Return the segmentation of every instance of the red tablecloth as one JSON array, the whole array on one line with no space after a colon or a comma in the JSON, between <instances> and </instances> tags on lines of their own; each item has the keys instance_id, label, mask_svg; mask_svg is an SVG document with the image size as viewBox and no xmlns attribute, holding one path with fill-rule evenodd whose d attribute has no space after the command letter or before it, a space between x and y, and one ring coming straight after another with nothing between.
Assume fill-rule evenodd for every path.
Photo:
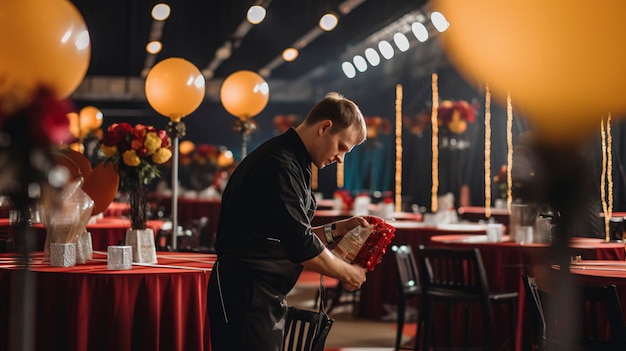
<instances>
[{"instance_id":1,"label":"red tablecloth","mask_svg":"<svg viewBox=\"0 0 626 351\"><path fill-rule=\"evenodd\" d=\"M443 225L438 227L425 224L421 222L409 221L398 221L394 222L388 222L396 227L396 232L388 251L379 265L375 267L374 271L368 273L366 281L360 290L360 301L357 314L360 318L381 319L391 311L385 309L385 305L389 306L393 306L392 311L395 312L395 306L397 303L397 268L391 246L396 245L407 244L411 246L416 254L418 245L431 245L431 237L438 235L456 234L460 233L473 234L485 234L485 230L484 226L473 224Z\"/></svg>"},{"instance_id":2,"label":"red tablecloth","mask_svg":"<svg viewBox=\"0 0 626 351\"><path fill-rule=\"evenodd\" d=\"M457 211L460 218L472 222L477 222L481 220L488 220L492 217L495 222L500 223L508 227L509 223L509 211L506 209L495 208L491 208L491 214L489 218L486 217L486 207L470 206L466 206L464 207L459 207Z\"/></svg>"},{"instance_id":3,"label":"red tablecloth","mask_svg":"<svg viewBox=\"0 0 626 351\"><path fill-rule=\"evenodd\" d=\"M125 241L126 230L130 228L130 220L123 218L105 217L92 224L86 226L87 230L91 233L93 250L97 250L106 251L109 245L116 245ZM43 251L46 235L46 231L41 223L36 223L32 225L37 234L37 243L36 250ZM153 229L155 235L163 225L165 221L159 220L149 220L146 227ZM9 237L13 237L13 230L7 218L0 218L0 227L8 227Z\"/></svg>"},{"instance_id":4,"label":"red tablecloth","mask_svg":"<svg viewBox=\"0 0 626 351\"><path fill-rule=\"evenodd\" d=\"M351 211L335 210L317 210L312 221L312 226L320 226L332 222L343 219L349 218L355 216ZM423 216L419 213L417 214L405 212L394 212L393 219L400 221L421 221ZM376 215L373 212L372 215Z\"/></svg>"},{"instance_id":5,"label":"red tablecloth","mask_svg":"<svg viewBox=\"0 0 626 351\"><path fill-rule=\"evenodd\" d=\"M622 261L606 260L583 260L578 262L573 262L570 267L570 271L581 284L598 286L615 285L619 295L623 314L626 321L626 262Z\"/></svg>"},{"instance_id":6,"label":"red tablecloth","mask_svg":"<svg viewBox=\"0 0 626 351\"><path fill-rule=\"evenodd\" d=\"M548 256L549 244L535 244L521 245L508 241L494 243L486 242L486 237L472 237L464 235L431 236L432 245L439 246L469 248L479 248L489 282L489 286L492 291L518 291L520 295L518 312L516 349L527 349L527 343L530 339L528 319L525 315L525 293L521 279L522 274L536 275L535 268L550 265L550 260ZM606 243L602 239L588 238L572 238L570 245L573 255L580 255L583 260L610 260L625 261L624 243ZM504 236L504 240L508 240L508 236Z\"/></svg>"},{"instance_id":7,"label":"red tablecloth","mask_svg":"<svg viewBox=\"0 0 626 351\"><path fill-rule=\"evenodd\" d=\"M130 212L130 207L129 203L121 202L111 202L107 208L103 211L103 216L106 217L116 217L129 216Z\"/></svg>"},{"instance_id":8,"label":"red tablecloth","mask_svg":"<svg viewBox=\"0 0 626 351\"><path fill-rule=\"evenodd\" d=\"M206 308L208 279L216 257L208 254L182 253L169 253L158 256L158 264L151 266L133 266L132 270L118 271L107 271L106 254L94 253L94 260L82 265L66 268L52 267L42 261L42 253L36 253L31 267L36 285L34 322L26 327L34 334L30 337L35 341L35 350L65 350L69 351L106 350L126 351L135 350L210 350L210 335ZM1 254L0 259L0 349L8 349L10 308L16 299L11 293L12 277L16 271L12 254Z\"/></svg>"}]
</instances>

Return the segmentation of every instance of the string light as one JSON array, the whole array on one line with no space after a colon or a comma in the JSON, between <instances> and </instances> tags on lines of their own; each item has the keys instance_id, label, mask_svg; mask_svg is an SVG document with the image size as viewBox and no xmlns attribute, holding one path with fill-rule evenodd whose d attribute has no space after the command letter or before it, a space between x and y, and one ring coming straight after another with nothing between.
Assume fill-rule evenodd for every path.
<instances>
[{"instance_id":1,"label":"string light","mask_svg":"<svg viewBox=\"0 0 626 351\"><path fill-rule=\"evenodd\" d=\"M611 123L611 115L609 114L607 118L606 129L604 125L604 117L601 121L602 154L602 166L601 183L600 185L602 205L604 215L605 229L605 240L610 242L610 228L609 224L612 216L613 202L612 156L612 146Z\"/></svg>"},{"instance_id":2,"label":"string light","mask_svg":"<svg viewBox=\"0 0 626 351\"><path fill-rule=\"evenodd\" d=\"M403 88L401 84L396 84L396 99L395 103L396 113L395 134L396 154L395 194L395 212L401 212L402 196L402 184L401 180L402 176L402 151L403 153L402 144L402 110Z\"/></svg>"},{"instance_id":3,"label":"string light","mask_svg":"<svg viewBox=\"0 0 626 351\"><path fill-rule=\"evenodd\" d=\"M485 158L484 162L485 172L485 215L488 219L491 215L491 159L490 161L491 153L491 113L490 109L491 97L489 86L486 86L485 99L485 148L484 152Z\"/></svg>"},{"instance_id":4,"label":"string light","mask_svg":"<svg viewBox=\"0 0 626 351\"><path fill-rule=\"evenodd\" d=\"M313 190L317 190L318 188L318 169L315 164L312 164L311 167L312 177L311 182L311 186Z\"/></svg>"},{"instance_id":5,"label":"string light","mask_svg":"<svg viewBox=\"0 0 626 351\"><path fill-rule=\"evenodd\" d=\"M608 212L606 198L606 188L605 190L606 182L606 173L607 171L606 166L607 158L606 151L607 147L606 142L606 135L604 125L604 117L601 121L601 138L602 160L602 167L600 184L601 200L604 217L605 227L605 239L607 242L610 241L609 225L610 218L608 216Z\"/></svg>"},{"instance_id":6,"label":"string light","mask_svg":"<svg viewBox=\"0 0 626 351\"><path fill-rule=\"evenodd\" d=\"M337 187L339 188L343 188L344 186L344 164L342 163L337 163L337 171L336 178Z\"/></svg>"},{"instance_id":7,"label":"string light","mask_svg":"<svg viewBox=\"0 0 626 351\"><path fill-rule=\"evenodd\" d=\"M507 208L510 214L512 199L512 174L513 152L512 132L513 118L512 100L511 99L510 94L507 94L507 158Z\"/></svg>"},{"instance_id":8,"label":"string light","mask_svg":"<svg viewBox=\"0 0 626 351\"><path fill-rule=\"evenodd\" d=\"M438 82L438 75L435 73L432 74L432 108L431 115L432 137L431 141L432 143L432 177L431 200L431 212L437 212L438 208L437 197L439 183L438 182L438 159L439 155L438 146L438 113L437 111L439 103Z\"/></svg>"}]
</instances>

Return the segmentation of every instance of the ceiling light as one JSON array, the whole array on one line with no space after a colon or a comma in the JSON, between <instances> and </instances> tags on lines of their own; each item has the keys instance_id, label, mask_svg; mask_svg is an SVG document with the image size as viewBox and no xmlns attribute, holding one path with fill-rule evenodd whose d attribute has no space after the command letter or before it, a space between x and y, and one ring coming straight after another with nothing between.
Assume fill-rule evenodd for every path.
<instances>
[{"instance_id":1,"label":"ceiling light","mask_svg":"<svg viewBox=\"0 0 626 351\"><path fill-rule=\"evenodd\" d=\"M436 11L431 13L431 20L434 26L439 32L443 32L448 29L449 25L449 23L446 19L444 15L439 12L436 12Z\"/></svg>"},{"instance_id":2,"label":"ceiling light","mask_svg":"<svg viewBox=\"0 0 626 351\"><path fill-rule=\"evenodd\" d=\"M384 58L388 60L394 57L394 50L390 43L384 40L381 40L378 44L378 48Z\"/></svg>"},{"instance_id":3,"label":"ceiling light","mask_svg":"<svg viewBox=\"0 0 626 351\"><path fill-rule=\"evenodd\" d=\"M361 56L360 55L356 55L353 57L353 61L354 65L359 72L365 72L367 69L367 63L365 59Z\"/></svg>"},{"instance_id":4,"label":"ceiling light","mask_svg":"<svg viewBox=\"0 0 626 351\"><path fill-rule=\"evenodd\" d=\"M337 25L338 23L338 19L336 15L334 14L329 13L327 14L326 14L320 19L319 24L320 28L326 31L330 31L334 29Z\"/></svg>"},{"instance_id":5,"label":"ceiling light","mask_svg":"<svg viewBox=\"0 0 626 351\"><path fill-rule=\"evenodd\" d=\"M153 19L158 21L162 21L168 18L170 14L170 9L169 5L163 3L159 3L153 7L151 14Z\"/></svg>"},{"instance_id":6,"label":"ceiling light","mask_svg":"<svg viewBox=\"0 0 626 351\"><path fill-rule=\"evenodd\" d=\"M400 51L405 52L410 48L410 44L408 40L404 34L400 32L398 32L394 34L393 38L394 42Z\"/></svg>"},{"instance_id":7,"label":"ceiling light","mask_svg":"<svg viewBox=\"0 0 626 351\"><path fill-rule=\"evenodd\" d=\"M282 57L284 61L289 62L294 61L297 57L299 53L297 49L293 48L288 48L284 50L282 54Z\"/></svg>"},{"instance_id":8,"label":"ceiling light","mask_svg":"<svg viewBox=\"0 0 626 351\"><path fill-rule=\"evenodd\" d=\"M149 42L146 46L146 51L151 54L156 54L160 52L162 48L162 45L160 41L155 41L157 40Z\"/></svg>"},{"instance_id":9,"label":"ceiling light","mask_svg":"<svg viewBox=\"0 0 626 351\"><path fill-rule=\"evenodd\" d=\"M429 36L428 31L424 24L420 22L414 22L411 26L412 31L417 40L421 42L425 42L428 38Z\"/></svg>"},{"instance_id":10,"label":"ceiling light","mask_svg":"<svg viewBox=\"0 0 626 351\"><path fill-rule=\"evenodd\" d=\"M342 63L342 69L347 78L354 78L356 75L356 71L354 66L350 62L346 61Z\"/></svg>"},{"instance_id":11,"label":"ceiling light","mask_svg":"<svg viewBox=\"0 0 626 351\"><path fill-rule=\"evenodd\" d=\"M365 56L367 60L371 66L377 66L380 62L380 57L378 53L375 49L371 48L367 48L365 51Z\"/></svg>"},{"instance_id":12,"label":"ceiling light","mask_svg":"<svg viewBox=\"0 0 626 351\"><path fill-rule=\"evenodd\" d=\"M265 8L259 5L254 5L249 8L249 9L247 13L247 20L252 24L257 24L261 23L264 19L266 15L266 11Z\"/></svg>"}]
</instances>

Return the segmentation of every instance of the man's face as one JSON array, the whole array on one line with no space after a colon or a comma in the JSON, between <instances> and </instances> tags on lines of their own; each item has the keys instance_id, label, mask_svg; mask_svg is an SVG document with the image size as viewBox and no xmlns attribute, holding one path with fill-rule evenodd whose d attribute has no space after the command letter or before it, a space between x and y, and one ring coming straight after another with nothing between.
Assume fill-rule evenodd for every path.
<instances>
[{"instance_id":1,"label":"man's face","mask_svg":"<svg viewBox=\"0 0 626 351\"><path fill-rule=\"evenodd\" d=\"M346 129L341 130L337 133L331 133L331 128L322 128L314 149L312 151L312 158L315 165L320 169L335 162L342 163L346 153L350 152L358 142L358 137L354 125Z\"/></svg>"}]
</instances>

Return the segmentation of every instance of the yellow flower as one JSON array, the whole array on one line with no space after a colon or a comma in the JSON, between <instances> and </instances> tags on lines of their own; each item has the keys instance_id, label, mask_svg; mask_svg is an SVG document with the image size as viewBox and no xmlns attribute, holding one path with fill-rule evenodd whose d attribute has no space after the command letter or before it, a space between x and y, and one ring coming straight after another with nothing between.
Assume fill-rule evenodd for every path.
<instances>
[{"instance_id":1,"label":"yellow flower","mask_svg":"<svg viewBox=\"0 0 626 351\"><path fill-rule=\"evenodd\" d=\"M172 154L172 153L169 149L165 148L160 148L152 155L152 159L155 164L162 164L166 162L171 158Z\"/></svg>"},{"instance_id":2,"label":"yellow flower","mask_svg":"<svg viewBox=\"0 0 626 351\"><path fill-rule=\"evenodd\" d=\"M108 146L104 144L103 143L100 147L102 152L103 153L105 157L109 158L116 154L118 151L118 150L117 146L113 145L114 146Z\"/></svg>"},{"instance_id":3,"label":"yellow flower","mask_svg":"<svg viewBox=\"0 0 626 351\"><path fill-rule=\"evenodd\" d=\"M138 166L141 164L141 160L134 150L129 150L124 152L123 157L124 163L129 166L134 167Z\"/></svg>"},{"instance_id":4,"label":"yellow flower","mask_svg":"<svg viewBox=\"0 0 626 351\"><path fill-rule=\"evenodd\" d=\"M147 155L151 155L153 154L161 147L162 141L159 137L156 132L149 132L151 133L147 133L144 142L144 147L145 147L147 151Z\"/></svg>"}]
</instances>

